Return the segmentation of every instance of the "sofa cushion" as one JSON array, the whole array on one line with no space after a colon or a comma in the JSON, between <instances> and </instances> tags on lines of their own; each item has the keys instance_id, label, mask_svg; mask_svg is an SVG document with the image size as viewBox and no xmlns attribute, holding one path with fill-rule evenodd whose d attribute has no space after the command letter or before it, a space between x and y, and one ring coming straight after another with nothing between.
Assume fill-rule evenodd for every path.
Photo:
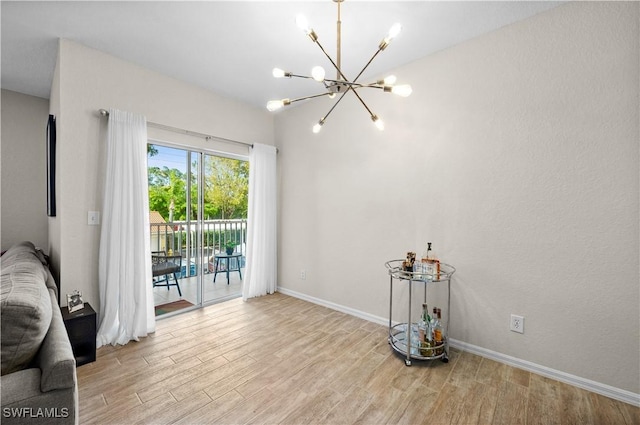
<instances>
[{"instance_id":1,"label":"sofa cushion","mask_svg":"<svg viewBox=\"0 0 640 425\"><path fill-rule=\"evenodd\" d=\"M0 289L1 357L1 375L11 373L28 367L36 355L51 324L52 312L51 298L45 282L48 277L47 271L36 254L35 249L31 243L23 243L12 246L1 258L2 263Z\"/></svg>"}]
</instances>

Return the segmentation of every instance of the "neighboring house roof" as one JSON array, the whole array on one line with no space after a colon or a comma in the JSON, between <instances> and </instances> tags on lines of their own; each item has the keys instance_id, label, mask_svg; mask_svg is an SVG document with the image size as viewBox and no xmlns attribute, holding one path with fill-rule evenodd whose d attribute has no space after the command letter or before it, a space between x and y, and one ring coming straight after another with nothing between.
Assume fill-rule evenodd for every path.
<instances>
[{"instance_id":1,"label":"neighboring house roof","mask_svg":"<svg viewBox=\"0 0 640 425\"><path fill-rule=\"evenodd\" d=\"M149 212L150 224L165 224L166 222L165 220L159 212L155 211L151 211Z\"/></svg>"},{"instance_id":2,"label":"neighboring house roof","mask_svg":"<svg viewBox=\"0 0 640 425\"><path fill-rule=\"evenodd\" d=\"M150 211L149 216L150 217L151 231L152 234L166 234L168 230L166 229L171 229L175 231L181 230L183 227L179 225L173 225L167 224L166 220L162 216L159 212L155 211Z\"/></svg>"},{"instance_id":3,"label":"neighboring house roof","mask_svg":"<svg viewBox=\"0 0 640 425\"><path fill-rule=\"evenodd\" d=\"M165 220L159 212L155 211L149 211L149 215L151 227L151 235L166 234L167 232L167 228L171 226L167 225Z\"/></svg>"}]
</instances>

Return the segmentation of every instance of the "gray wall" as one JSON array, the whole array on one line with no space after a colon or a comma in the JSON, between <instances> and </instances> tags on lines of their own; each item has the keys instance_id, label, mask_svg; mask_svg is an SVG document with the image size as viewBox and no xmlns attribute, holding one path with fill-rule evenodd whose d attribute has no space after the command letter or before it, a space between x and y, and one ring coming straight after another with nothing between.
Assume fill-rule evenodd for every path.
<instances>
[{"instance_id":1,"label":"gray wall","mask_svg":"<svg viewBox=\"0 0 640 425\"><path fill-rule=\"evenodd\" d=\"M8 249L12 244L25 240L29 240L46 251L48 250L48 240L46 154L46 132L49 109L49 100L9 91L3 89L1 95L2 123L1 168L1 229L0 234L2 251Z\"/></svg>"}]
</instances>

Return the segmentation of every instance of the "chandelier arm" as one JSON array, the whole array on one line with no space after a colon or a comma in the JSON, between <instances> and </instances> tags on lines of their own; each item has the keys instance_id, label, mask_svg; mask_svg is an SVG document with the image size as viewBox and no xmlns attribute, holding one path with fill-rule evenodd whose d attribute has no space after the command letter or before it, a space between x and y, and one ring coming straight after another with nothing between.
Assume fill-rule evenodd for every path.
<instances>
[{"instance_id":1,"label":"chandelier arm","mask_svg":"<svg viewBox=\"0 0 640 425\"><path fill-rule=\"evenodd\" d=\"M326 119L331 113L348 92L348 90L344 92L332 106L327 113L323 116L322 121L326 120Z\"/></svg>"},{"instance_id":2,"label":"chandelier arm","mask_svg":"<svg viewBox=\"0 0 640 425\"><path fill-rule=\"evenodd\" d=\"M356 91L356 90L351 87L350 86L346 93L345 94L350 90L353 91L353 92L358 99L371 116L373 116L375 115L366 104L364 101Z\"/></svg>"},{"instance_id":3,"label":"chandelier arm","mask_svg":"<svg viewBox=\"0 0 640 425\"><path fill-rule=\"evenodd\" d=\"M365 71L375 58L375 57L383 50L379 48L373 55L371 58L358 74L354 80L353 81L355 83L362 74Z\"/></svg>"},{"instance_id":4,"label":"chandelier arm","mask_svg":"<svg viewBox=\"0 0 640 425\"><path fill-rule=\"evenodd\" d=\"M306 79L313 79L313 77L309 76L293 74L291 72L290 77L290 78L294 77Z\"/></svg>"},{"instance_id":5,"label":"chandelier arm","mask_svg":"<svg viewBox=\"0 0 640 425\"><path fill-rule=\"evenodd\" d=\"M302 97L293 99L290 99L289 102L291 103L295 102L323 96L327 96L331 94L332 93L326 92L324 92L319 94Z\"/></svg>"},{"instance_id":6,"label":"chandelier arm","mask_svg":"<svg viewBox=\"0 0 640 425\"><path fill-rule=\"evenodd\" d=\"M315 42L324 54L329 60L334 67L342 78L346 81L348 81L348 79L343 73L340 68L334 61L331 57L325 50L316 38Z\"/></svg>"},{"instance_id":7,"label":"chandelier arm","mask_svg":"<svg viewBox=\"0 0 640 425\"><path fill-rule=\"evenodd\" d=\"M341 66L341 4L342 0L338 0L337 3L337 19L336 26L337 34L336 38L337 42L336 44L337 48L336 49L336 60L339 69ZM339 78L340 73L336 76Z\"/></svg>"}]
</instances>

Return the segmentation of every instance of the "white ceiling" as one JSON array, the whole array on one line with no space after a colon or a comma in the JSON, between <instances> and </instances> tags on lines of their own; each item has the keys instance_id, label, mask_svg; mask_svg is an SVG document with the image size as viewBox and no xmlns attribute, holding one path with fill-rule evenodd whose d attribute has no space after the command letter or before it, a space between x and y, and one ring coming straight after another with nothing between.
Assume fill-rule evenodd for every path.
<instances>
[{"instance_id":1,"label":"white ceiling","mask_svg":"<svg viewBox=\"0 0 640 425\"><path fill-rule=\"evenodd\" d=\"M295 25L295 16L300 13L305 15L328 53L335 59L337 4L330 0L314 1L207 1L185 2L150 1L124 2L120 1L12 2L2 0L1 5L1 82L2 88L48 99L55 65L58 38L66 38L186 82L261 107L270 99L299 97L322 92L320 84L307 80L274 79L270 73L274 66L299 74L309 74L312 66L321 64L330 76L335 75L330 63L305 34ZM370 1L348 0L342 3L342 68L347 77L355 76L375 52L380 41L394 22L401 22L404 30L375 60L359 80L365 82L401 65L557 6L563 2L539 1L460 2L448 1ZM398 74L399 83L407 82Z\"/></svg>"}]
</instances>

